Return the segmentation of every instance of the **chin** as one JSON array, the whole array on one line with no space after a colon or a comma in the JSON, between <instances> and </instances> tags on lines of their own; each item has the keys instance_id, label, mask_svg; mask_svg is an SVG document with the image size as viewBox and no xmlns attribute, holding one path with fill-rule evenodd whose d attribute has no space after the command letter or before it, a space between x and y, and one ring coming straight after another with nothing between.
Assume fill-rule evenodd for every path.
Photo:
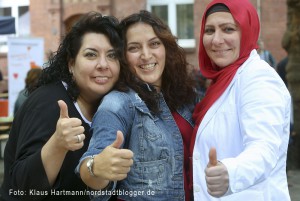
<instances>
[{"instance_id":1,"label":"chin","mask_svg":"<svg viewBox=\"0 0 300 201\"><path fill-rule=\"evenodd\" d=\"M226 67L231 64L231 62L219 61L221 60L214 62L216 66L220 67L218 68L222 68Z\"/></svg>"}]
</instances>

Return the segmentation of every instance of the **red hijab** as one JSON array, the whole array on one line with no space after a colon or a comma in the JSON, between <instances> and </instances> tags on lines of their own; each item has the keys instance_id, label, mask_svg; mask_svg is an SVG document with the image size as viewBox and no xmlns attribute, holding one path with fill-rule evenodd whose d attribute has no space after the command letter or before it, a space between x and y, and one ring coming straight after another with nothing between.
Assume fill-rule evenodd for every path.
<instances>
[{"instance_id":1,"label":"red hijab","mask_svg":"<svg viewBox=\"0 0 300 201\"><path fill-rule=\"evenodd\" d=\"M260 30L260 26L258 17L256 9L253 6L248 0L213 0L207 7L203 15L201 28L199 50L199 62L201 73L207 78L212 80L210 87L208 88L205 96L196 106L193 114L193 118L196 124L195 128L193 132L191 144L190 149L192 155L194 146L196 135L198 128L204 116L209 109L214 103L223 93L226 89L232 80L238 69L249 57L252 50L257 48L257 42L259 35ZM212 66L212 62L208 56L204 48L203 43L203 39L204 29L206 21L206 14L209 8L219 3L223 4L227 6L236 22L239 26L241 31L241 35L240 52L239 58L233 63L226 67L219 70Z\"/></svg>"}]
</instances>

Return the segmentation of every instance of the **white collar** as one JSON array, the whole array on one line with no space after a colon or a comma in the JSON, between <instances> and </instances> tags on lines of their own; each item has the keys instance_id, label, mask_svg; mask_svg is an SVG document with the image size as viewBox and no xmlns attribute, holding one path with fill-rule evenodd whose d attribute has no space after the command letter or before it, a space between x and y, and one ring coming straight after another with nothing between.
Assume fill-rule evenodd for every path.
<instances>
[{"instance_id":1,"label":"white collar","mask_svg":"<svg viewBox=\"0 0 300 201\"><path fill-rule=\"evenodd\" d=\"M85 117L82 113L80 108L76 100L74 103L73 101L74 105L84 121L90 126L91 126L91 121L90 121L86 118ZM66 89L66 91L68 87L67 82L66 84L63 80L62 83Z\"/></svg>"}]
</instances>

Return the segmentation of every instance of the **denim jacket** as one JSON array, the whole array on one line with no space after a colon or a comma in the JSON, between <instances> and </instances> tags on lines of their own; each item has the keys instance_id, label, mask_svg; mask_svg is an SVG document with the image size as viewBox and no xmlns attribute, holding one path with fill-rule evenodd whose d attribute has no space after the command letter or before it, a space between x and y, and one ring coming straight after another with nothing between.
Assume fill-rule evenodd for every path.
<instances>
[{"instance_id":1,"label":"denim jacket","mask_svg":"<svg viewBox=\"0 0 300 201\"><path fill-rule=\"evenodd\" d=\"M125 200L139 200L143 201L152 200L158 201L165 200L179 200L184 201L185 194L184 189L183 166L184 157L182 136L170 111L161 93L159 105L161 111L158 116L152 115L145 104L135 91L131 90L127 92L112 91L104 97L94 117L91 128L91 132L92 136L88 150L81 158L80 163L87 157L98 154L107 146L113 143L116 137L117 130L121 130L124 135L124 141L122 147L134 151L133 165L126 179L117 182L117 186L114 185L111 192L100 192L101 195L94 200L107 200L111 194L118 195L118 198ZM193 126L192 115L194 105L190 105L181 107L177 112ZM79 165L76 170L78 174Z\"/></svg>"}]
</instances>

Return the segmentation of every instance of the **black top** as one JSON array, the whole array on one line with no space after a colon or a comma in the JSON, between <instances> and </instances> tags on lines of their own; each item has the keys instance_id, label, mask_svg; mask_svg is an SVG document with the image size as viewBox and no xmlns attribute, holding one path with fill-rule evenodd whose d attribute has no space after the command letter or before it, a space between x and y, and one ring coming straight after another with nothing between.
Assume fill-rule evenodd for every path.
<instances>
[{"instance_id":1,"label":"black top","mask_svg":"<svg viewBox=\"0 0 300 201\"><path fill-rule=\"evenodd\" d=\"M20 200L79 200L89 200L86 191L87 187L74 172L75 169L82 155L87 149L90 139L89 131L90 127L82 118L61 82L43 86L32 93L16 114L5 150L4 157L4 180L1 189L1 200L7 200L11 201ZM60 115L60 109L57 102L59 100L64 100L68 107L68 111L69 117L75 117L81 119L84 127L86 138L84 142L84 147L76 151L68 151L57 179L53 187L50 186L41 160L41 149L55 131L57 122ZM43 194L47 194L47 196L39 196L38 193Z\"/></svg>"},{"instance_id":2,"label":"black top","mask_svg":"<svg viewBox=\"0 0 300 201\"><path fill-rule=\"evenodd\" d=\"M288 61L288 57L286 57L280 61L277 66L277 71L279 75L282 79L287 87L288 85L288 83L286 77L286 68Z\"/></svg>"}]
</instances>

